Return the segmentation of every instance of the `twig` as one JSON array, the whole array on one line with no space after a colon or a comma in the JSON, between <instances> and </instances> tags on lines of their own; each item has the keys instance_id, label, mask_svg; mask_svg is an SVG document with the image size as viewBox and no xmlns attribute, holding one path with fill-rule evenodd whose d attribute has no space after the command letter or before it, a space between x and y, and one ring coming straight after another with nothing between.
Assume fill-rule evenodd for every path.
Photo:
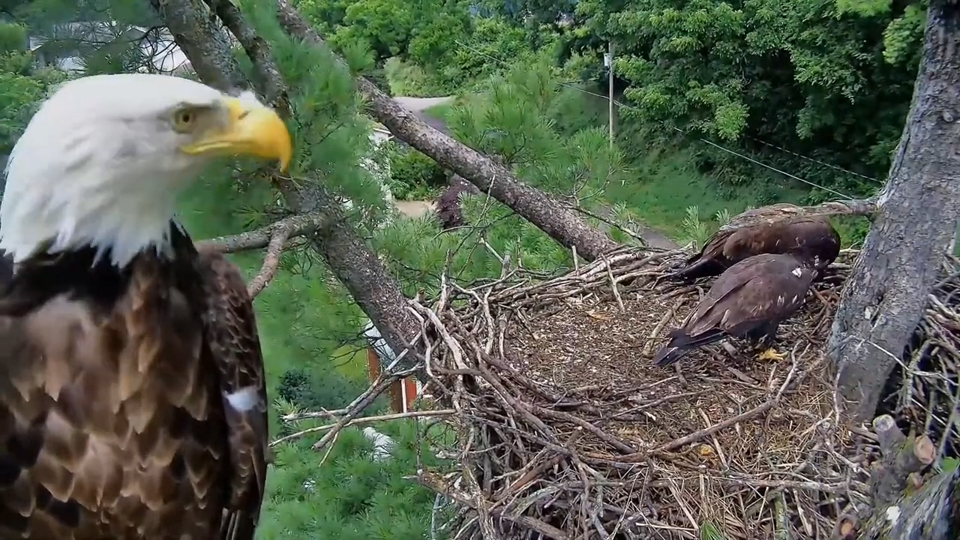
<instances>
[{"instance_id":1,"label":"twig","mask_svg":"<svg viewBox=\"0 0 960 540\"><path fill-rule=\"evenodd\" d=\"M351 419L345 422L314 427L299 431L283 437L270 443L271 447L288 441L302 437L308 434L332 430L336 428L338 432L347 427L377 422L419 417L427 417L450 416L456 412L451 409L437 410L411 411L403 413L399 413ZM323 448L325 445L318 442L314 447L315 450Z\"/></svg>"},{"instance_id":2,"label":"twig","mask_svg":"<svg viewBox=\"0 0 960 540\"><path fill-rule=\"evenodd\" d=\"M259 294L272 279L277 271L285 242L289 238L291 230L289 226L277 227L269 243L265 257L260 270L248 285L248 293L252 298Z\"/></svg>"},{"instance_id":3,"label":"twig","mask_svg":"<svg viewBox=\"0 0 960 540\"><path fill-rule=\"evenodd\" d=\"M441 493L461 504L477 510L476 503L467 495L446 484L434 475L421 470L413 479L422 485L436 492ZM495 510L491 512L501 519L513 522L540 533L545 537L554 540L568 540L569 536L559 529L541 521L527 516L514 516L502 510Z\"/></svg>"},{"instance_id":4,"label":"twig","mask_svg":"<svg viewBox=\"0 0 960 540\"><path fill-rule=\"evenodd\" d=\"M297 215L280 220L269 225L255 230L228 236L224 236L201 240L196 243L198 249L209 249L223 253L234 253L267 247L278 230L288 229L287 237L291 238L311 234L323 226L327 218L322 212Z\"/></svg>"},{"instance_id":5,"label":"twig","mask_svg":"<svg viewBox=\"0 0 960 540\"><path fill-rule=\"evenodd\" d=\"M751 419L764 413L777 405L777 400L770 400L748 411L707 428L695 432L683 437L676 439L656 448L653 452L658 453L667 452L696 441L741 422Z\"/></svg>"}]
</instances>

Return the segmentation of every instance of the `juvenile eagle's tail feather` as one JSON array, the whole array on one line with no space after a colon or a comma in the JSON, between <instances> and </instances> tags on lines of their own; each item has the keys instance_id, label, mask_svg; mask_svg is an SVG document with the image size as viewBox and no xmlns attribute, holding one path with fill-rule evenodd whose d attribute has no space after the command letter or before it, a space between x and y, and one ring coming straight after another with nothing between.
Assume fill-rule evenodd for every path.
<instances>
[{"instance_id":1,"label":"juvenile eagle's tail feather","mask_svg":"<svg viewBox=\"0 0 960 540\"><path fill-rule=\"evenodd\" d=\"M717 275L723 272L725 268L723 264L713 259L706 258L702 258L669 276L677 280L692 281L704 277Z\"/></svg>"},{"instance_id":2,"label":"juvenile eagle's tail feather","mask_svg":"<svg viewBox=\"0 0 960 540\"><path fill-rule=\"evenodd\" d=\"M726 336L726 333L718 329L712 329L694 338L687 335L680 330L672 330L669 335L671 338L670 342L659 350L656 354L653 361L654 365L662 367L675 363L688 353L692 349L721 340Z\"/></svg>"}]
</instances>

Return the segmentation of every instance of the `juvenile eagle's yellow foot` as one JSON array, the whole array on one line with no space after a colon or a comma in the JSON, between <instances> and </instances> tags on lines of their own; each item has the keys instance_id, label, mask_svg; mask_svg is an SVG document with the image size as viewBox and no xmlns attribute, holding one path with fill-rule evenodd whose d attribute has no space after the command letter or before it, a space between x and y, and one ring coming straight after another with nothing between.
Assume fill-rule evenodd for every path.
<instances>
[{"instance_id":1,"label":"juvenile eagle's yellow foot","mask_svg":"<svg viewBox=\"0 0 960 540\"><path fill-rule=\"evenodd\" d=\"M783 361L786 355L779 353L776 349L771 347L762 352L758 357L759 360L766 361Z\"/></svg>"}]
</instances>

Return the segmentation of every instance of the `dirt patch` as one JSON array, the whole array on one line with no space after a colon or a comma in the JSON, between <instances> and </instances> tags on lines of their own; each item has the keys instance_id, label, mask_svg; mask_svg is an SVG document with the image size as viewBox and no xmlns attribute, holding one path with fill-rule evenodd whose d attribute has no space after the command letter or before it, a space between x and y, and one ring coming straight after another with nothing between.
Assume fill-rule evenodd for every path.
<instances>
[{"instance_id":1,"label":"dirt patch","mask_svg":"<svg viewBox=\"0 0 960 540\"><path fill-rule=\"evenodd\" d=\"M434 201L405 201L395 200L394 205L400 214L406 217L413 218L418 218L435 211L436 209Z\"/></svg>"}]
</instances>

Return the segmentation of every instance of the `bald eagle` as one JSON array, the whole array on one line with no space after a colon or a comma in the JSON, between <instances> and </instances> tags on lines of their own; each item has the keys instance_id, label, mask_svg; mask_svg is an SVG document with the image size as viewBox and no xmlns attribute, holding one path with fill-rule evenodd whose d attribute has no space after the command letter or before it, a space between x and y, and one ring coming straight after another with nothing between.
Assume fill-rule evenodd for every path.
<instances>
[{"instance_id":1,"label":"bald eagle","mask_svg":"<svg viewBox=\"0 0 960 540\"><path fill-rule=\"evenodd\" d=\"M816 274L808 259L800 259L788 254L759 254L740 261L723 272L682 327L668 333L670 341L655 354L654 363L664 367L679 360L691 349L719 341L730 336L747 337L769 348L760 355L761 359L783 359L772 346L780 323L796 313L803 304L806 293Z\"/></svg>"},{"instance_id":2,"label":"bald eagle","mask_svg":"<svg viewBox=\"0 0 960 540\"><path fill-rule=\"evenodd\" d=\"M449 186L436 200L436 210L442 229L446 230L461 226L465 224L462 214L461 207L461 198L463 194L478 194L480 189L457 175L452 175L450 179Z\"/></svg>"},{"instance_id":3,"label":"bald eagle","mask_svg":"<svg viewBox=\"0 0 960 540\"><path fill-rule=\"evenodd\" d=\"M17 268L0 297L0 539L253 539L264 489L268 437L263 363L252 303L238 269L220 254L199 251L174 217L176 195L218 156L243 155L278 160L284 169L291 158L291 137L280 117L247 92L234 97L188 79L157 75L129 74L85 77L68 82L44 102L16 144L6 168L6 191L0 206L0 248L10 254Z\"/></svg>"},{"instance_id":4,"label":"bald eagle","mask_svg":"<svg viewBox=\"0 0 960 540\"><path fill-rule=\"evenodd\" d=\"M699 253L687 259L685 267L673 275L678 279L691 280L719 274L732 265L751 256L763 253L788 253L810 261L814 268L821 271L837 259L840 249L840 236L826 218L799 216L771 222L763 221L736 228L732 227L722 228L709 239Z\"/></svg>"}]
</instances>

